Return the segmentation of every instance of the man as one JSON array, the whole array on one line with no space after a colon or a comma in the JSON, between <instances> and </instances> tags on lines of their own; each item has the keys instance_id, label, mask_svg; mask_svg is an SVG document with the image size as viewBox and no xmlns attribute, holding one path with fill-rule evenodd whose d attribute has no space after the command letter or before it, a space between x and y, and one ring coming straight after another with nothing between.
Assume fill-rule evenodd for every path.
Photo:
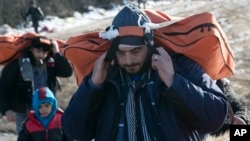
<instances>
[{"instance_id":1,"label":"man","mask_svg":"<svg viewBox=\"0 0 250 141\"><path fill-rule=\"evenodd\" d=\"M211 135L219 136L230 130L229 129L230 125L245 125L249 124L249 118L246 111L246 107L244 105L236 96L237 94L232 87L230 83L230 80L226 78L224 78L216 81L216 83L223 92L227 97L229 103L228 104L229 108L227 109L229 110L228 114L228 118L224 124L218 131L211 133Z\"/></svg>"},{"instance_id":2,"label":"man","mask_svg":"<svg viewBox=\"0 0 250 141\"><path fill-rule=\"evenodd\" d=\"M99 36L112 39L112 43L108 51L98 58L95 62L92 73L85 77L75 94L73 96L62 118L62 122L65 132L68 136L77 140L85 141L93 139L97 141L197 141L202 139L203 135L216 130L222 126L227 114L227 99L215 83L201 68L201 67L185 56L169 53L161 47L155 49L153 45L153 33L146 27L141 26L151 22L136 6L131 5L127 5L116 15L109 30ZM134 29L129 31L130 36L118 36L117 31L121 32L127 27ZM145 29L142 36L135 36L140 29ZM116 27L120 30L113 31Z\"/></svg>"},{"instance_id":3,"label":"man","mask_svg":"<svg viewBox=\"0 0 250 141\"><path fill-rule=\"evenodd\" d=\"M147 0L137 0L138 6L140 8L141 8L141 4L142 4L144 9L146 8L146 4Z\"/></svg>"},{"instance_id":4,"label":"man","mask_svg":"<svg viewBox=\"0 0 250 141\"><path fill-rule=\"evenodd\" d=\"M26 20L28 16L31 16L32 24L36 33L39 33L38 29L39 25L39 20L42 20L44 15L40 7L37 7L36 3L33 1L31 1L30 4L30 6L26 14Z\"/></svg>"},{"instance_id":5,"label":"man","mask_svg":"<svg viewBox=\"0 0 250 141\"><path fill-rule=\"evenodd\" d=\"M51 41L45 37L34 37L32 41L31 45L24 50L21 57L11 62L4 67L2 71L2 75L0 79L0 110L1 114L6 116L7 120L11 122L16 122L17 134L21 129L21 123L25 120L27 111L29 111L31 107L32 90L42 87L48 86L53 92L55 95L57 89L60 88L56 77L70 77L72 74L72 68L70 63L59 52L59 48L58 43L54 40Z\"/></svg>"}]
</instances>

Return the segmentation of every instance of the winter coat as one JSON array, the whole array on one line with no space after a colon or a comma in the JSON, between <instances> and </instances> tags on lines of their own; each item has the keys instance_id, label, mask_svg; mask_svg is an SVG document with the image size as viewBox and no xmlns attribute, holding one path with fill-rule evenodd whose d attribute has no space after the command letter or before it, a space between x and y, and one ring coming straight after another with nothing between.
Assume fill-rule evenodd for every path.
<instances>
[{"instance_id":1,"label":"winter coat","mask_svg":"<svg viewBox=\"0 0 250 141\"><path fill-rule=\"evenodd\" d=\"M22 113L27 112L27 108L31 107L32 87L32 83L29 81L24 81L21 75L19 61L19 59L18 59L11 62L4 67L2 71L2 76L0 79L0 112L1 112L3 116L7 110L11 109L17 112L21 112ZM59 53L57 53L54 58L55 62L53 64L49 63L47 63L47 85L53 92L56 96L56 91L58 87L58 83L56 78L57 76L62 77L68 77L72 75L72 68L69 62Z\"/></svg>"},{"instance_id":2,"label":"winter coat","mask_svg":"<svg viewBox=\"0 0 250 141\"><path fill-rule=\"evenodd\" d=\"M23 125L23 129L20 132L18 136L18 140L16 141L69 141L71 140L67 138L63 132L61 125L61 117L63 114L63 112L59 110L58 110L53 117L50 122L47 129L44 128L41 123L37 120L35 116L34 111L32 111L28 114L28 118L27 119Z\"/></svg>"},{"instance_id":3,"label":"winter coat","mask_svg":"<svg viewBox=\"0 0 250 141\"><path fill-rule=\"evenodd\" d=\"M164 136L164 141L198 141L202 140L200 135L209 133L218 129L222 126L227 114L227 99L215 83L198 65L189 59L183 56L173 59L174 71L175 69L174 81L171 87L166 88L166 86L161 80L156 72L154 72L152 82L140 91L147 91L148 95L155 104L155 106L152 105L151 109L154 109L154 113L151 113L151 116L156 116L159 124ZM111 71L111 75L102 86L91 85L91 74L85 78L72 98L62 117L62 124L66 134L70 137L84 141L86 141L94 138L97 141L114 141L115 139L119 120L122 89L119 73L115 73L115 71Z\"/></svg>"},{"instance_id":4,"label":"winter coat","mask_svg":"<svg viewBox=\"0 0 250 141\"><path fill-rule=\"evenodd\" d=\"M224 93L227 97L230 107L229 106L228 118L227 122L225 122L223 126L217 131L213 133L210 134L212 135L219 136L223 134L227 131L229 131L231 123L230 122L230 118L232 118L232 116L236 116L240 118L247 124L249 124L249 118L246 111L246 107L243 104L239 99L237 99L236 95L237 95L230 84L231 83L226 81L228 80L222 79L218 80L217 79L216 83L219 87Z\"/></svg>"}]
</instances>

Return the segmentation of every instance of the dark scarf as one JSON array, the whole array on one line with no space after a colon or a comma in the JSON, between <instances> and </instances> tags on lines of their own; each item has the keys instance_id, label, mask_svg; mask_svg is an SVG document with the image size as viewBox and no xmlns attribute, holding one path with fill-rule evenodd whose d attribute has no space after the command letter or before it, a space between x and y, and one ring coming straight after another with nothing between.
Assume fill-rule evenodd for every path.
<instances>
[{"instance_id":1,"label":"dark scarf","mask_svg":"<svg viewBox=\"0 0 250 141\"><path fill-rule=\"evenodd\" d=\"M42 64L44 65L39 65L33 66L34 81L34 89L37 89L41 87L45 87L46 86L47 78L47 71L46 64Z\"/></svg>"},{"instance_id":2,"label":"dark scarf","mask_svg":"<svg viewBox=\"0 0 250 141\"><path fill-rule=\"evenodd\" d=\"M156 116L152 116L152 114L155 115L153 108L151 104L152 102L148 93L144 87L150 83L151 75L151 69L148 70L143 73L139 78L140 79L132 79L130 75L120 68L120 75L122 79L122 83L124 87L125 92L124 90L125 97L124 95L126 105L125 106L125 126L127 130L128 137L128 141L161 141L162 137L159 125L158 124L158 120Z\"/></svg>"}]
</instances>

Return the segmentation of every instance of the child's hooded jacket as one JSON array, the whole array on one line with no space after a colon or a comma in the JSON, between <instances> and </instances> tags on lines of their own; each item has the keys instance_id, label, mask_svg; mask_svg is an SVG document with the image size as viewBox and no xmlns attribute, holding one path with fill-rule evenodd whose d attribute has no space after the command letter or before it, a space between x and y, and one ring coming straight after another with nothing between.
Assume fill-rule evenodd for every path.
<instances>
[{"instance_id":1,"label":"child's hooded jacket","mask_svg":"<svg viewBox=\"0 0 250 141\"><path fill-rule=\"evenodd\" d=\"M45 128L47 127L49 122L54 115L58 107L57 101L52 92L49 88L45 87L35 90L32 102L32 106L35 113L36 118L40 121ZM48 103L52 106L52 110L48 117L44 118L41 117L39 113L39 106L44 103Z\"/></svg>"},{"instance_id":2,"label":"child's hooded jacket","mask_svg":"<svg viewBox=\"0 0 250 141\"><path fill-rule=\"evenodd\" d=\"M33 110L28 113L27 119L23 125L23 129L20 132L18 137L18 141L65 141L70 140L65 135L62 129L61 122L61 116L63 115L63 111L59 109L58 108L57 100L56 99L50 89L46 87L45 87L35 90L33 97L32 104ZM52 108L51 112L48 116L44 118L39 115L39 106L44 103L48 103L51 104Z\"/></svg>"}]
</instances>

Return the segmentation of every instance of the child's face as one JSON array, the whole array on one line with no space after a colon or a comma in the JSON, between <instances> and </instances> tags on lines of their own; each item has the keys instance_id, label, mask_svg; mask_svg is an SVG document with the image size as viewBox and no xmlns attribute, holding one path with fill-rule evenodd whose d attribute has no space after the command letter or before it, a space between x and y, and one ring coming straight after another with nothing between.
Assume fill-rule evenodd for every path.
<instances>
[{"instance_id":1,"label":"child's face","mask_svg":"<svg viewBox=\"0 0 250 141\"><path fill-rule=\"evenodd\" d=\"M52 109L52 106L48 103L44 103L40 105L39 108L39 112L41 117L47 117L50 113Z\"/></svg>"}]
</instances>

